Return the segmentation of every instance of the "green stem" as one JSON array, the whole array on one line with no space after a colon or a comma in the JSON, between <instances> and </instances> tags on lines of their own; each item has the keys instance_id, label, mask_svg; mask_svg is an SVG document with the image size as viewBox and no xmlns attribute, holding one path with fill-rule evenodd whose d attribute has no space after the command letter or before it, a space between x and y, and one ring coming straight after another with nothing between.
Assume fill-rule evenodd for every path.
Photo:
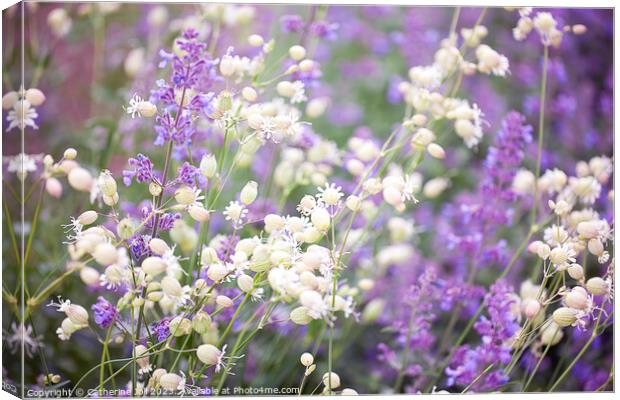
<instances>
[{"instance_id":1,"label":"green stem","mask_svg":"<svg viewBox=\"0 0 620 400\"><path fill-rule=\"evenodd\" d=\"M547 75L549 52L548 45L544 45L543 64L543 69L540 96L539 125L538 136L537 159L535 173L536 180L540 177L541 168L542 152L543 142L544 138L545 106L547 79ZM534 224L537 217L537 210L539 203L539 192L536 183L534 186L534 202L531 214L531 223Z\"/></svg>"}]
</instances>

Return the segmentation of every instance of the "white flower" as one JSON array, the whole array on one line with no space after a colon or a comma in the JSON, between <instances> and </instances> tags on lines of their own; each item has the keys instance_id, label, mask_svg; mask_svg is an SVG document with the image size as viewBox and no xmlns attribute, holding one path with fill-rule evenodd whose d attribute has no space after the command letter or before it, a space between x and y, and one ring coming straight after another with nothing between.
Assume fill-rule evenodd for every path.
<instances>
[{"instance_id":1,"label":"white flower","mask_svg":"<svg viewBox=\"0 0 620 400\"><path fill-rule=\"evenodd\" d=\"M572 192L584 203L589 204L593 204L599 196L601 192L601 185L594 177L590 176L580 178L574 177L569 178L569 185Z\"/></svg>"},{"instance_id":2,"label":"white flower","mask_svg":"<svg viewBox=\"0 0 620 400\"><path fill-rule=\"evenodd\" d=\"M556 246L560 245L565 242L568 238L568 233L563 226L555 225L549 227L544 230L544 241L548 243L551 246Z\"/></svg>"},{"instance_id":3,"label":"white flower","mask_svg":"<svg viewBox=\"0 0 620 400\"><path fill-rule=\"evenodd\" d=\"M568 266L576 261L576 254L572 247L567 246L569 245L564 244L556 247L550 251L549 257L552 263L553 263L557 270L565 270Z\"/></svg>"},{"instance_id":4,"label":"white flower","mask_svg":"<svg viewBox=\"0 0 620 400\"><path fill-rule=\"evenodd\" d=\"M242 224L243 220L249 211L242 205L237 201L231 201L222 214L225 216L225 219L231 221L234 227L238 228Z\"/></svg>"},{"instance_id":5,"label":"white flower","mask_svg":"<svg viewBox=\"0 0 620 400\"><path fill-rule=\"evenodd\" d=\"M34 129L38 129L38 126L34 120L38 118L38 114L35 108L33 108L30 102L25 99L20 99L14 106L13 110L10 110L6 121L10 123L6 131L9 131L16 127L21 130L28 126L32 127Z\"/></svg>"},{"instance_id":6,"label":"white flower","mask_svg":"<svg viewBox=\"0 0 620 400\"><path fill-rule=\"evenodd\" d=\"M494 75L504 77L509 71L509 63L507 58L486 45L480 45L476 50L476 56L479 60L478 64L478 68L480 72L487 74L493 73Z\"/></svg>"},{"instance_id":7,"label":"white flower","mask_svg":"<svg viewBox=\"0 0 620 400\"><path fill-rule=\"evenodd\" d=\"M23 347L27 356L32 358L38 349L43 346L42 341L42 336L33 336L33 329L31 325L25 325L21 323L18 325L15 321L11 325L11 332L4 333L4 339L12 352L15 352Z\"/></svg>"},{"instance_id":8,"label":"white flower","mask_svg":"<svg viewBox=\"0 0 620 400\"><path fill-rule=\"evenodd\" d=\"M410 201L417 204L418 202L414 194L420 191L421 185L421 176L417 174L406 175L405 178L404 185L402 193L402 201Z\"/></svg>"},{"instance_id":9,"label":"white flower","mask_svg":"<svg viewBox=\"0 0 620 400\"><path fill-rule=\"evenodd\" d=\"M133 98L129 100L129 105L126 109L127 114L130 114L132 118L135 118L137 114L137 116L152 117L157 111L156 106L148 101L143 100L139 95L135 94Z\"/></svg>"},{"instance_id":10,"label":"white flower","mask_svg":"<svg viewBox=\"0 0 620 400\"><path fill-rule=\"evenodd\" d=\"M30 155L23 153L19 153L18 155L12 156L7 156L3 157L4 162L8 164L7 169L8 172L15 172L17 176L20 180L24 180L28 173L36 171L37 167L37 162L41 161L43 157L43 154L34 154Z\"/></svg>"},{"instance_id":11,"label":"white flower","mask_svg":"<svg viewBox=\"0 0 620 400\"><path fill-rule=\"evenodd\" d=\"M338 204L340 200L340 198L344 195L341 190L342 188L341 186L337 186L333 183L326 183L324 188L322 187L317 187L319 193L316 198L328 205L334 206Z\"/></svg>"}]
</instances>

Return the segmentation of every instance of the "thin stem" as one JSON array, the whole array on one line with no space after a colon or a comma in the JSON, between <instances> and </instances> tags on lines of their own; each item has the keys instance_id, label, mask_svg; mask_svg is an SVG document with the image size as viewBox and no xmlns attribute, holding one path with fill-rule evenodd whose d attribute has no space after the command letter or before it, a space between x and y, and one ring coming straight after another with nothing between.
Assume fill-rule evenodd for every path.
<instances>
[{"instance_id":1,"label":"thin stem","mask_svg":"<svg viewBox=\"0 0 620 400\"><path fill-rule=\"evenodd\" d=\"M540 177L541 168L542 152L544 137L545 106L547 79L547 75L549 52L548 45L544 45L542 81L541 84L540 96L539 125L538 136L537 159L535 173L536 180ZM531 220L532 224L536 221L537 215L537 210L539 203L539 191L536 183L534 186L534 202L531 214Z\"/></svg>"}]
</instances>

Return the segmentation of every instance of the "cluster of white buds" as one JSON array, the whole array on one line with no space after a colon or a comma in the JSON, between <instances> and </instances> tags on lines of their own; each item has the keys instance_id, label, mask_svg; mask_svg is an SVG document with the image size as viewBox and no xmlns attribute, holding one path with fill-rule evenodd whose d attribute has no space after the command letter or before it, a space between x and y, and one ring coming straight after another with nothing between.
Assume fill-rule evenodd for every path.
<instances>
[{"instance_id":1,"label":"cluster of white buds","mask_svg":"<svg viewBox=\"0 0 620 400\"><path fill-rule=\"evenodd\" d=\"M457 37L455 35L442 41L440 49L435 53L433 64L426 66L415 66L409 69L409 82L402 82L398 89L403 95L405 102L411 106L416 113L413 117L405 121L404 125L415 132L412 142L412 147L417 150L427 149L430 155L436 158L443 158L445 153L442 147L435 143L435 136L427 123L444 118L454 120L454 128L457 135L462 138L469 148L476 146L482 138L482 113L476 104L471 105L464 99L446 96L440 90L444 82L448 79L457 71L464 75L471 75L478 71L485 74L491 74L503 77L509 72L509 64L508 59L486 44L480 42L488 33L486 27L478 25L472 28L463 28L461 33L465 46L475 48L476 61L465 60L462 53L456 46Z\"/></svg>"},{"instance_id":2,"label":"cluster of white buds","mask_svg":"<svg viewBox=\"0 0 620 400\"><path fill-rule=\"evenodd\" d=\"M100 174L98 178L97 183L98 191L101 193L103 201L105 204L111 207L117 204L119 200L119 196L117 190L117 185L115 180L111 173L107 170L103 170Z\"/></svg>"},{"instance_id":3,"label":"cluster of white buds","mask_svg":"<svg viewBox=\"0 0 620 400\"><path fill-rule=\"evenodd\" d=\"M7 131L17 128L20 130L30 127L34 129L39 129L34 119L38 118L38 114L35 108L41 105L45 102L46 98L43 92L36 88L32 88L25 90L22 85L18 91L8 91L2 98L2 109L9 110L7 118L8 126Z\"/></svg>"},{"instance_id":4,"label":"cluster of white buds","mask_svg":"<svg viewBox=\"0 0 620 400\"><path fill-rule=\"evenodd\" d=\"M290 140L297 138L301 131L302 123L299 121L301 113L298 109L283 103L267 102L265 103L256 103L244 108L241 112L247 120L248 127L253 131L253 135L263 141L271 141L277 143L284 141L285 139ZM295 87L295 85L291 83L291 86Z\"/></svg>"},{"instance_id":5,"label":"cluster of white buds","mask_svg":"<svg viewBox=\"0 0 620 400\"><path fill-rule=\"evenodd\" d=\"M404 177L400 175L388 175L381 182L383 198L386 202L395 208L399 212L403 212L406 207L405 202L410 201L416 203L419 201L415 198L415 194L420 190L420 182L416 179L417 175Z\"/></svg>"},{"instance_id":6,"label":"cluster of white buds","mask_svg":"<svg viewBox=\"0 0 620 400\"><path fill-rule=\"evenodd\" d=\"M87 310L83 307L76 304L72 304L70 300L63 300L59 298L59 302L57 303L52 302L47 306L56 307L57 311L65 313L66 317L62 322L61 325L56 332L59 338L64 341L69 340L72 334L78 330L88 327L89 316Z\"/></svg>"},{"instance_id":7,"label":"cluster of white buds","mask_svg":"<svg viewBox=\"0 0 620 400\"><path fill-rule=\"evenodd\" d=\"M562 297L562 307L557 308L553 313L552 317L554 322L561 327L574 326L585 327L590 317L594 318L593 313L597 308L592 297L599 295L603 297L606 293L606 289L600 290L602 288L597 285L598 281L607 283L601 278L594 278L590 286L586 283L585 287L581 286L576 286L571 289L561 288L558 292Z\"/></svg>"},{"instance_id":8,"label":"cluster of white buds","mask_svg":"<svg viewBox=\"0 0 620 400\"><path fill-rule=\"evenodd\" d=\"M544 320L545 315L543 305L547 296L546 290L541 290L540 286L534 284L529 280L522 282L520 289L520 300L519 305L521 314L527 319L533 321L533 326L539 326Z\"/></svg>"},{"instance_id":9,"label":"cluster of white buds","mask_svg":"<svg viewBox=\"0 0 620 400\"><path fill-rule=\"evenodd\" d=\"M517 41L521 41L525 40L531 31L535 29L540 35L542 43L546 46L551 45L555 47L559 47L564 33L571 33L577 35L581 35L587 32L587 27L581 24L577 24L570 26L559 27L557 22L551 13L547 12L536 12L534 15L532 7L524 7L518 9L519 17L516 28L513 28L513 36Z\"/></svg>"},{"instance_id":10,"label":"cluster of white buds","mask_svg":"<svg viewBox=\"0 0 620 400\"><path fill-rule=\"evenodd\" d=\"M306 368L304 374L306 377L316 370L316 364L314 364L314 358L312 354L306 352L301 355L300 360L301 364Z\"/></svg>"},{"instance_id":11,"label":"cluster of white buds","mask_svg":"<svg viewBox=\"0 0 620 400\"><path fill-rule=\"evenodd\" d=\"M478 63L477 67L480 72L486 74L491 74L503 77L509 72L509 63L507 57L500 54L489 46L482 44L477 47L475 53Z\"/></svg>"}]
</instances>

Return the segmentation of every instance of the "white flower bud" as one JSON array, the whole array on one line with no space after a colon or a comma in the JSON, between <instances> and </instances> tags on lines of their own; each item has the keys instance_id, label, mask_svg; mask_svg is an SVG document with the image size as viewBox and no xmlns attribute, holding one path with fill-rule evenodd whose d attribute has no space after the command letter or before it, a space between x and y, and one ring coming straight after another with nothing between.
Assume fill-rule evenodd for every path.
<instances>
[{"instance_id":1,"label":"white flower bud","mask_svg":"<svg viewBox=\"0 0 620 400\"><path fill-rule=\"evenodd\" d=\"M254 282L253 278L248 275L244 274L241 274L237 279L237 283L239 288L244 292L249 292L253 290Z\"/></svg>"},{"instance_id":2,"label":"white flower bud","mask_svg":"<svg viewBox=\"0 0 620 400\"><path fill-rule=\"evenodd\" d=\"M430 155L435 158L440 159L444 159L446 154L445 155L445 150L441 146L436 143L432 143L427 146L427 150Z\"/></svg>"},{"instance_id":3,"label":"white flower bud","mask_svg":"<svg viewBox=\"0 0 620 400\"><path fill-rule=\"evenodd\" d=\"M220 72L223 76L228 77L232 76L236 71L236 69L235 62L233 57L229 55L225 55L221 58L220 62L219 67Z\"/></svg>"},{"instance_id":4,"label":"white flower bud","mask_svg":"<svg viewBox=\"0 0 620 400\"><path fill-rule=\"evenodd\" d=\"M63 190L61 182L58 179L54 178L48 178L45 184L45 188L48 194L53 197L56 198L60 198Z\"/></svg>"},{"instance_id":5,"label":"white flower bud","mask_svg":"<svg viewBox=\"0 0 620 400\"><path fill-rule=\"evenodd\" d=\"M366 291L371 290L374 286L374 282L373 280L368 278L363 278L365 279L361 279L358 283L358 286L361 290Z\"/></svg>"},{"instance_id":6,"label":"white flower bud","mask_svg":"<svg viewBox=\"0 0 620 400\"><path fill-rule=\"evenodd\" d=\"M303 46L297 45L295 45L289 48L289 54L292 59L296 61L299 61L303 59L306 55L306 50Z\"/></svg>"},{"instance_id":7,"label":"white flower bud","mask_svg":"<svg viewBox=\"0 0 620 400\"><path fill-rule=\"evenodd\" d=\"M255 200L257 196L258 192L258 186L257 182L253 181L249 181L243 188L240 194L240 200L243 204L248 205L252 204Z\"/></svg>"},{"instance_id":8,"label":"white flower bud","mask_svg":"<svg viewBox=\"0 0 620 400\"><path fill-rule=\"evenodd\" d=\"M145 49L140 47L129 51L125 59L123 64L126 75L130 78L136 78L140 73L144 67L145 63ZM138 103L138 108L140 105Z\"/></svg>"},{"instance_id":9,"label":"white flower bud","mask_svg":"<svg viewBox=\"0 0 620 400\"><path fill-rule=\"evenodd\" d=\"M434 133L430 130L426 128L419 128L413 136L411 142L412 147L418 150L423 150L427 146L432 143L435 139Z\"/></svg>"},{"instance_id":10,"label":"white flower bud","mask_svg":"<svg viewBox=\"0 0 620 400\"><path fill-rule=\"evenodd\" d=\"M580 222L577 226L577 231L580 237L584 239L589 239L596 238L601 230L602 230L604 226L602 221L598 220L591 220L587 221Z\"/></svg>"},{"instance_id":11,"label":"white flower bud","mask_svg":"<svg viewBox=\"0 0 620 400\"><path fill-rule=\"evenodd\" d=\"M295 95L296 91L295 86L289 81L282 81L277 84L276 89L279 95L285 97L291 97Z\"/></svg>"},{"instance_id":12,"label":"white flower bud","mask_svg":"<svg viewBox=\"0 0 620 400\"><path fill-rule=\"evenodd\" d=\"M203 247L202 251L201 252L201 263L204 265L209 265L214 263L219 262L219 258L218 258L216 250L210 247Z\"/></svg>"},{"instance_id":13,"label":"white flower bud","mask_svg":"<svg viewBox=\"0 0 620 400\"><path fill-rule=\"evenodd\" d=\"M252 102L256 101L257 97L258 97L257 92L253 88L248 86L243 88L241 93L243 98L247 101Z\"/></svg>"},{"instance_id":14,"label":"white flower bud","mask_svg":"<svg viewBox=\"0 0 620 400\"><path fill-rule=\"evenodd\" d=\"M550 345L552 346L558 344L562 340L563 336L563 332L559 325L552 321L550 321L547 325L542 328L541 339L542 345Z\"/></svg>"},{"instance_id":15,"label":"white flower bud","mask_svg":"<svg viewBox=\"0 0 620 400\"><path fill-rule=\"evenodd\" d=\"M141 265L143 271L147 274L151 276L155 276L162 273L166 271L167 265L165 261L160 257L155 256L151 256L144 259Z\"/></svg>"},{"instance_id":16,"label":"white flower bud","mask_svg":"<svg viewBox=\"0 0 620 400\"><path fill-rule=\"evenodd\" d=\"M580 264L573 263L568 267L567 271L570 277L576 280L580 280L584 278L584 273L583 268Z\"/></svg>"},{"instance_id":17,"label":"white flower bud","mask_svg":"<svg viewBox=\"0 0 620 400\"><path fill-rule=\"evenodd\" d=\"M83 213L79 215L77 219L83 226L89 225L93 223L97 220L98 216L97 212L92 210L90 210Z\"/></svg>"},{"instance_id":18,"label":"white flower bud","mask_svg":"<svg viewBox=\"0 0 620 400\"><path fill-rule=\"evenodd\" d=\"M70 185L72 187L76 190L84 192L90 192L93 183L93 179L90 173L86 169L79 167L75 167L70 170L67 177Z\"/></svg>"},{"instance_id":19,"label":"white flower bud","mask_svg":"<svg viewBox=\"0 0 620 400\"><path fill-rule=\"evenodd\" d=\"M313 225L320 231L326 231L329 227L331 222L331 218L328 211L322 207L316 207L311 214L311 220Z\"/></svg>"},{"instance_id":20,"label":"white flower bud","mask_svg":"<svg viewBox=\"0 0 620 400\"><path fill-rule=\"evenodd\" d=\"M156 105L148 101L142 101L137 105L137 109L141 116L149 118L149 117L153 117L157 112L158 111Z\"/></svg>"},{"instance_id":21,"label":"white flower bud","mask_svg":"<svg viewBox=\"0 0 620 400\"><path fill-rule=\"evenodd\" d=\"M534 319L538 314L540 312L541 308L540 302L532 299L533 300L528 300L525 306L524 313L527 319Z\"/></svg>"},{"instance_id":22,"label":"white flower bud","mask_svg":"<svg viewBox=\"0 0 620 400\"><path fill-rule=\"evenodd\" d=\"M285 220L280 216L275 214L269 214L264 217L265 230L268 234L276 230L280 230L284 228L285 224Z\"/></svg>"},{"instance_id":23,"label":"white flower bud","mask_svg":"<svg viewBox=\"0 0 620 400\"><path fill-rule=\"evenodd\" d=\"M234 306L235 304L230 297L221 295L215 298L215 303L219 306L224 308L228 308Z\"/></svg>"},{"instance_id":24,"label":"white flower bud","mask_svg":"<svg viewBox=\"0 0 620 400\"><path fill-rule=\"evenodd\" d=\"M474 124L470 120L466 119L457 119L454 124L455 132L456 130L457 135L465 140L469 139L474 138L476 134L476 130Z\"/></svg>"},{"instance_id":25,"label":"white flower bud","mask_svg":"<svg viewBox=\"0 0 620 400\"><path fill-rule=\"evenodd\" d=\"M183 381L182 377L176 374L172 373L165 373L159 377L159 384L164 390L169 391L176 391L180 389L179 387Z\"/></svg>"},{"instance_id":26,"label":"white flower bud","mask_svg":"<svg viewBox=\"0 0 620 400\"><path fill-rule=\"evenodd\" d=\"M115 195L109 196L108 196L104 194L102 196L103 202L107 205L111 207L117 204L119 200L119 196L118 193L113 194Z\"/></svg>"},{"instance_id":27,"label":"white flower bud","mask_svg":"<svg viewBox=\"0 0 620 400\"><path fill-rule=\"evenodd\" d=\"M204 344L197 347L196 354L199 360L206 365L217 365L220 359L222 352L218 348L211 344Z\"/></svg>"},{"instance_id":28,"label":"white flower bud","mask_svg":"<svg viewBox=\"0 0 620 400\"><path fill-rule=\"evenodd\" d=\"M323 298L319 292L312 290L307 290L302 292L299 298L300 304L309 309L316 309L320 308L323 304Z\"/></svg>"},{"instance_id":29,"label":"white flower bud","mask_svg":"<svg viewBox=\"0 0 620 400\"><path fill-rule=\"evenodd\" d=\"M80 271L80 277L81 279L86 285L91 286L98 286L99 282L100 275L98 271L95 269L91 267L85 266L87 267L83 267Z\"/></svg>"},{"instance_id":30,"label":"white flower bud","mask_svg":"<svg viewBox=\"0 0 620 400\"><path fill-rule=\"evenodd\" d=\"M169 329L172 336L178 337L190 334L192 330L192 325L191 321L187 318L179 316L171 320L169 325Z\"/></svg>"},{"instance_id":31,"label":"white flower bud","mask_svg":"<svg viewBox=\"0 0 620 400\"><path fill-rule=\"evenodd\" d=\"M553 316L553 321L561 327L571 326L576 320L576 310L568 307L560 307L554 311Z\"/></svg>"},{"instance_id":32,"label":"white flower bud","mask_svg":"<svg viewBox=\"0 0 620 400\"><path fill-rule=\"evenodd\" d=\"M67 160L74 160L77 156L77 150L73 148L67 148L64 152L63 157Z\"/></svg>"},{"instance_id":33,"label":"white flower bud","mask_svg":"<svg viewBox=\"0 0 620 400\"><path fill-rule=\"evenodd\" d=\"M447 178L439 177L427 181L423 188L423 194L428 198L432 199L437 197L448 187L449 181Z\"/></svg>"},{"instance_id":34,"label":"white flower bud","mask_svg":"<svg viewBox=\"0 0 620 400\"><path fill-rule=\"evenodd\" d=\"M215 282L218 282L225 278L228 274L228 270L227 269L224 265L220 264L213 264L208 268L207 272L207 276L212 280Z\"/></svg>"},{"instance_id":35,"label":"white flower bud","mask_svg":"<svg viewBox=\"0 0 620 400\"><path fill-rule=\"evenodd\" d=\"M80 326L76 326L69 318L66 318L62 321L61 325L61 329L65 334L69 336L76 331L80 329Z\"/></svg>"},{"instance_id":36,"label":"white flower bud","mask_svg":"<svg viewBox=\"0 0 620 400\"><path fill-rule=\"evenodd\" d=\"M512 188L516 193L523 195L529 194L533 192L535 182L535 178L534 174L530 171L523 169L519 169L513 179Z\"/></svg>"},{"instance_id":37,"label":"white flower bud","mask_svg":"<svg viewBox=\"0 0 620 400\"><path fill-rule=\"evenodd\" d=\"M301 364L306 367L308 367L313 364L314 360L314 358L312 355L312 354L305 352L307 353L303 353L300 358Z\"/></svg>"},{"instance_id":38,"label":"white flower bud","mask_svg":"<svg viewBox=\"0 0 620 400\"><path fill-rule=\"evenodd\" d=\"M125 218L120 221L119 222L117 226L117 233L121 239L126 240L127 240L132 237L135 232L135 228L134 221L130 218Z\"/></svg>"},{"instance_id":39,"label":"white flower bud","mask_svg":"<svg viewBox=\"0 0 620 400\"><path fill-rule=\"evenodd\" d=\"M303 72L309 72L313 69L315 65L314 61L309 59L305 59L299 63L299 69Z\"/></svg>"},{"instance_id":40,"label":"white flower bud","mask_svg":"<svg viewBox=\"0 0 620 400\"><path fill-rule=\"evenodd\" d=\"M182 186L175 191L175 200L180 204L186 205L193 204L196 200L196 195L195 191L191 188L187 186Z\"/></svg>"},{"instance_id":41,"label":"white flower bud","mask_svg":"<svg viewBox=\"0 0 620 400\"><path fill-rule=\"evenodd\" d=\"M588 308L588 296L586 290L581 287L577 286L570 291L565 294L563 298L565 305L569 307L574 309L578 309L582 310Z\"/></svg>"},{"instance_id":42,"label":"white flower bud","mask_svg":"<svg viewBox=\"0 0 620 400\"><path fill-rule=\"evenodd\" d=\"M76 326L84 326L88 325L88 321L89 317L87 310L83 307L75 304L71 304L66 307L64 311L67 316L72 323Z\"/></svg>"},{"instance_id":43,"label":"white flower bud","mask_svg":"<svg viewBox=\"0 0 620 400\"><path fill-rule=\"evenodd\" d=\"M105 242L99 244L96 246L92 255L96 262L103 266L107 266L112 264L116 262L118 256L117 249L110 243Z\"/></svg>"},{"instance_id":44,"label":"white flower bud","mask_svg":"<svg viewBox=\"0 0 620 400\"><path fill-rule=\"evenodd\" d=\"M154 238L149 241L148 245L150 250L154 253L158 255L162 255L171 250L170 249L170 248L164 240L158 238Z\"/></svg>"},{"instance_id":45,"label":"white flower bud","mask_svg":"<svg viewBox=\"0 0 620 400\"><path fill-rule=\"evenodd\" d=\"M253 34L248 37L248 42L251 46L255 47L259 47L263 45L264 44L264 40L263 37L257 34Z\"/></svg>"},{"instance_id":46,"label":"white flower bud","mask_svg":"<svg viewBox=\"0 0 620 400\"><path fill-rule=\"evenodd\" d=\"M188 207L188 212L191 217L195 220L199 222L205 222L209 220L210 216L210 212L202 206L193 204Z\"/></svg>"},{"instance_id":47,"label":"white flower bud","mask_svg":"<svg viewBox=\"0 0 620 400\"><path fill-rule=\"evenodd\" d=\"M585 25L581 24L577 24L572 26L572 32L576 35L581 35L586 33L587 32L587 28Z\"/></svg>"},{"instance_id":48,"label":"white flower bud","mask_svg":"<svg viewBox=\"0 0 620 400\"><path fill-rule=\"evenodd\" d=\"M347 198L345 203L348 209L349 208L352 212L357 212L361 210L361 200L358 196L354 195L352 195Z\"/></svg>"},{"instance_id":49,"label":"white flower bud","mask_svg":"<svg viewBox=\"0 0 620 400\"><path fill-rule=\"evenodd\" d=\"M177 298L183 296L183 289L181 285L178 280L171 276L167 276L162 279L161 284L162 289L164 293L170 297Z\"/></svg>"},{"instance_id":50,"label":"white flower bud","mask_svg":"<svg viewBox=\"0 0 620 400\"><path fill-rule=\"evenodd\" d=\"M147 16L147 22L150 28L159 28L163 26L166 22L168 18L168 12L166 7L160 5L152 8L149 12Z\"/></svg>"},{"instance_id":51,"label":"white flower bud","mask_svg":"<svg viewBox=\"0 0 620 400\"><path fill-rule=\"evenodd\" d=\"M593 239L589 239L587 247L589 252L596 256L601 256L605 250L603 244L599 239L595 238Z\"/></svg>"},{"instance_id":52,"label":"white flower bud","mask_svg":"<svg viewBox=\"0 0 620 400\"><path fill-rule=\"evenodd\" d=\"M210 315L203 311L199 311L192 320L192 326L193 330L202 335L208 332L211 327L212 320Z\"/></svg>"},{"instance_id":53,"label":"white flower bud","mask_svg":"<svg viewBox=\"0 0 620 400\"><path fill-rule=\"evenodd\" d=\"M149 368L149 361L148 350L146 346L142 345L138 345L134 348L134 352L136 357L136 361L139 367L144 370Z\"/></svg>"},{"instance_id":54,"label":"white flower bud","mask_svg":"<svg viewBox=\"0 0 620 400\"><path fill-rule=\"evenodd\" d=\"M199 168L201 172L204 176L208 178L212 178L215 174L217 169L217 162L215 156L211 154L202 157Z\"/></svg>"},{"instance_id":55,"label":"white flower bud","mask_svg":"<svg viewBox=\"0 0 620 400\"><path fill-rule=\"evenodd\" d=\"M402 202L402 194L400 190L393 186L387 186L389 187L384 187L383 192L383 197L386 202L391 205L395 207L401 204Z\"/></svg>"},{"instance_id":56,"label":"white flower bud","mask_svg":"<svg viewBox=\"0 0 620 400\"><path fill-rule=\"evenodd\" d=\"M341 382L340 383L340 378L336 373L332 372L330 373L325 373L322 378L322 381L324 385L330 389L334 389L339 387Z\"/></svg>"},{"instance_id":57,"label":"white flower bud","mask_svg":"<svg viewBox=\"0 0 620 400\"><path fill-rule=\"evenodd\" d=\"M117 193L117 186L116 182L109 171L105 170L100 173L98 180L98 185L100 190L104 195L112 197Z\"/></svg>"},{"instance_id":58,"label":"white flower bud","mask_svg":"<svg viewBox=\"0 0 620 400\"><path fill-rule=\"evenodd\" d=\"M306 325L311 322L313 318L309 316L308 312L309 310L305 307L301 306L296 308L292 310L290 314L290 318L292 322L298 325Z\"/></svg>"},{"instance_id":59,"label":"white flower bud","mask_svg":"<svg viewBox=\"0 0 620 400\"><path fill-rule=\"evenodd\" d=\"M594 277L589 279L586 283L586 287L589 292L594 295L597 296L605 295L609 293L609 284L603 279L599 277Z\"/></svg>"},{"instance_id":60,"label":"white flower bud","mask_svg":"<svg viewBox=\"0 0 620 400\"><path fill-rule=\"evenodd\" d=\"M163 188L159 184L155 182L151 182L149 185L148 190L149 188L149 193L155 197L158 197L161 193L163 190Z\"/></svg>"},{"instance_id":61,"label":"white flower bud","mask_svg":"<svg viewBox=\"0 0 620 400\"><path fill-rule=\"evenodd\" d=\"M6 110L14 108L15 104L19 101L19 95L16 91L12 91L5 94L2 99L2 108Z\"/></svg>"},{"instance_id":62,"label":"white flower bud","mask_svg":"<svg viewBox=\"0 0 620 400\"><path fill-rule=\"evenodd\" d=\"M315 98L309 101L306 106L306 113L309 118L317 118L324 114L326 110L329 103L329 98L323 97L318 97L320 98Z\"/></svg>"}]
</instances>

